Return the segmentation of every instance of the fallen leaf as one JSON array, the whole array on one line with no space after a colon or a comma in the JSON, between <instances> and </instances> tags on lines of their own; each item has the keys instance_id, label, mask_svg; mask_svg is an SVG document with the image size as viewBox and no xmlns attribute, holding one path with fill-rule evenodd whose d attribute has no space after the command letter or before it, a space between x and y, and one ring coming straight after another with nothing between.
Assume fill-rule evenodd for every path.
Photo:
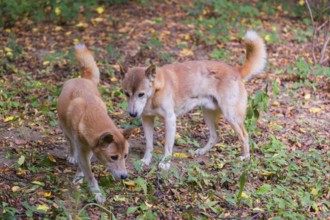
<instances>
[{"instance_id":1,"label":"fallen leaf","mask_svg":"<svg viewBox=\"0 0 330 220\"><path fill-rule=\"evenodd\" d=\"M182 153L175 153L174 152L173 157L180 158L188 158L188 156L186 154Z\"/></svg>"},{"instance_id":2,"label":"fallen leaf","mask_svg":"<svg viewBox=\"0 0 330 220\"><path fill-rule=\"evenodd\" d=\"M126 180L128 181L123 181L125 185L132 186L136 185L134 184L136 183L132 180Z\"/></svg>"},{"instance_id":3,"label":"fallen leaf","mask_svg":"<svg viewBox=\"0 0 330 220\"><path fill-rule=\"evenodd\" d=\"M104 12L104 8L102 7L98 7L96 10L98 14L102 14Z\"/></svg>"},{"instance_id":4,"label":"fallen leaf","mask_svg":"<svg viewBox=\"0 0 330 220\"><path fill-rule=\"evenodd\" d=\"M44 183L43 183L39 181L34 181L31 183L38 185L44 186Z\"/></svg>"},{"instance_id":5,"label":"fallen leaf","mask_svg":"<svg viewBox=\"0 0 330 220\"><path fill-rule=\"evenodd\" d=\"M160 150L156 149L155 151L154 149L154 153L161 154L162 154L164 153Z\"/></svg>"},{"instance_id":6,"label":"fallen leaf","mask_svg":"<svg viewBox=\"0 0 330 220\"><path fill-rule=\"evenodd\" d=\"M185 56L194 55L194 52L186 48L185 48L180 52L180 56Z\"/></svg>"},{"instance_id":7,"label":"fallen leaf","mask_svg":"<svg viewBox=\"0 0 330 220\"><path fill-rule=\"evenodd\" d=\"M25 161L25 156L21 155L20 158L19 158L17 163L21 166Z\"/></svg>"},{"instance_id":8,"label":"fallen leaf","mask_svg":"<svg viewBox=\"0 0 330 220\"><path fill-rule=\"evenodd\" d=\"M15 116L9 116L5 118L4 121L4 122L8 122L11 121L15 119Z\"/></svg>"},{"instance_id":9,"label":"fallen leaf","mask_svg":"<svg viewBox=\"0 0 330 220\"><path fill-rule=\"evenodd\" d=\"M47 212L49 208L49 206L45 204L41 205L39 205L37 206L37 210Z\"/></svg>"},{"instance_id":10,"label":"fallen leaf","mask_svg":"<svg viewBox=\"0 0 330 220\"><path fill-rule=\"evenodd\" d=\"M321 109L319 108L312 108L308 111L310 111L310 113L314 113L315 114L321 111Z\"/></svg>"},{"instance_id":11,"label":"fallen leaf","mask_svg":"<svg viewBox=\"0 0 330 220\"><path fill-rule=\"evenodd\" d=\"M13 192L15 192L19 190L21 188L18 186L13 186L12 189Z\"/></svg>"},{"instance_id":12,"label":"fallen leaf","mask_svg":"<svg viewBox=\"0 0 330 220\"><path fill-rule=\"evenodd\" d=\"M307 94L304 96L305 100L309 100L311 96L310 94Z\"/></svg>"},{"instance_id":13,"label":"fallen leaf","mask_svg":"<svg viewBox=\"0 0 330 220\"><path fill-rule=\"evenodd\" d=\"M56 163L56 160L53 155L49 154L48 153L48 158L51 162Z\"/></svg>"}]
</instances>

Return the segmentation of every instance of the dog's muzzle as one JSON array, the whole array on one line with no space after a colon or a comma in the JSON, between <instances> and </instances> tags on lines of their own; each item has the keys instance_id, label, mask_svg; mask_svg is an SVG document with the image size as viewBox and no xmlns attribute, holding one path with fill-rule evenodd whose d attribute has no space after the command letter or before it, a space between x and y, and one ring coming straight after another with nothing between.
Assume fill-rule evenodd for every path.
<instances>
[{"instance_id":1,"label":"dog's muzzle","mask_svg":"<svg viewBox=\"0 0 330 220\"><path fill-rule=\"evenodd\" d=\"M132 113L131 111L129 114L131 117L135 117L139 114L136 112Z\"/></svg>"}]
</instances>

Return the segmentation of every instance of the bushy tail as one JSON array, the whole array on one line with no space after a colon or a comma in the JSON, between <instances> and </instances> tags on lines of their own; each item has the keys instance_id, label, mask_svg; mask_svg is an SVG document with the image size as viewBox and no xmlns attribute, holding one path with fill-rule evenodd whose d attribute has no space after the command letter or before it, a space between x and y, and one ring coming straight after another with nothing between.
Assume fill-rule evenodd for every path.
<instances>
[{"instance_id":1,"label":"bushy tail","mask_svg":"<svg viewBox=\"0 0 330 220\"><path fill-rule=\"evenodd\" d=\"M80 73L82 78L88 79L93 81L96 85L98 85L100 76L99 70L92 54L87 48L84 44L79 43L75 45L75 56L78 63Z\"/></svg>"},{"instance_id":2,"label":"bushy tail","mask_svg":"<svg viewBox=\"0 0 330 220\"><path fill-rule=\"evenodd\" d=\"M240 71L242 78L245 78L250 79L254 76L257 75L262 72L266 64L266 59L267 57L265 44L263 40L255 31L251 30L247 31L244 37L244 41L246 46L246 60L244 64L240 67Z\"/></svg>"}]
</instances>

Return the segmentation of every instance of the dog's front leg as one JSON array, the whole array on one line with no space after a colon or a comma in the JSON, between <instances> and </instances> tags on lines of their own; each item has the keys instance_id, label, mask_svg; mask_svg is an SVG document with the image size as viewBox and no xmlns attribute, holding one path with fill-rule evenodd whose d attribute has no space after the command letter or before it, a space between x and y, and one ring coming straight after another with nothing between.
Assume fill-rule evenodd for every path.
<instances>
[{"instance_id":1,"label":"dog's front leg","mask_svg":"<svg viewBox=\"0 0 330 220\"><path fill-rule=\"evenodd\" d=\"M105 202L105 199L100 190L98 183L93 174L91 168L90 159L92 155L92 152L84 152L80 150L79 154L78 152L79 157L77 158L78 160L78 165L80 169L77 170L77 174L78 172L82 172L85 178L85 179L89 186L91 191L95 197L97 203L102 204Z\"/></svg>"},{"instance_id":2,"label":"dog's front leg","mask_svg":"<svg viewBox=\"0 0 330 220\"><path fill-rule=\"evenodd\" d=\"M161 161L159 165L159 168L166 170L168 170L170 167L170 158L172 155L173 148L175 139L176 127L176 117L174 113L171 114L166 117L165 118L165 139L164 156Z\"/></svg>"},{"instance_id":3,"label":"dog's front leg","mask_svg":"<svg viewBox=\"0 0 330 220\"><path fill-rule=\"evenodd\" d=\"M144 132L146 140L146 147L144 156L142 160L141 160L145 165L149 165L151 161L153 148L153 141L154 125L153 127L154 120L154 116L142 116L142 120Z\"/></svg>"}]
</instances>

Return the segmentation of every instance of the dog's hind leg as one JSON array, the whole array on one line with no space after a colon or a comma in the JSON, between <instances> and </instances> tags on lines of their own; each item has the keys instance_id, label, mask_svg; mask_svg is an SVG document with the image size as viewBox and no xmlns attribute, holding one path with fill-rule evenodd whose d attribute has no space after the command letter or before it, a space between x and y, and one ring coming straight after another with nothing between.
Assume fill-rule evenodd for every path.
<instances>
[{"instance_id":1,"label":"dog's hind leg","mask_svg":"<svg viewBox=\"0 0 330 220\"><path fill-rule=\"evenodd\" d=\"M248 135L245 129L244 124L243 122L233 122L235 123L229 122L232 127L238 135L240 140L241 140L243 144L241 147L241 157L240 155L241 160L248 159L250 158L250 154L249 145Z\"/></svg>"},{"instance_id":2,"label":"dog's hind leg","mask_svg":"<svg viewBox=\"0 0 330 220\"><path fill-rule=\"evenodd\" d=\"M212 110L204 108L203 109L203 114L205 122L208 127L210 131L210 135L209 139L207 143L203 148L199 149L196 150L195 153L201 155L205 154L207 151L211 149L213 145L217 142L218 136L217 132L218 126L218 121L220 114L220 110Z\"/></svg>"},{"instance_id":3,"label":"dog's hind leg","mask_svg":"<svg viewBox=\"0 0 330 220\"><path fill-rule=\"evenodd\" d=\"M243 108L231 107L224 105L225 106L226 106L222 111L225 119L227 120L238 136L242 143L243 144L241 148L242 152L241 153L241 160L250 158L250 154L249 145L248 135L245 129L244 124L245 111L243 111Z\"/></svg>"},{"instance_id":4,"label":"dog's hind leg","mask_svg":"<svg viewBox=\"0 0 330 220\"><path fill-rule=\"evenodd\" d=\"M65 136L69 143L69 153L67 157L68 162L73 163L71 164L76 164L77 162L76 158L75 157L75 152L73 143L71 139L68 135L65 135Z\"/></svg>"},{"instance_id":5,"label":"dog's hind leg","mask_svg":"<svg viewBox=\"0 0 330 220\"><path fill-rule=\"evenodd\" d=\"M144 132L146 140L146 147L143 159L141 160L145 165L149 165L151 161L153 148L153 139L154 127L153 125L154 121L154 117L152 116L142 116L142 120Z\"/></svg>"}]
</instances>

